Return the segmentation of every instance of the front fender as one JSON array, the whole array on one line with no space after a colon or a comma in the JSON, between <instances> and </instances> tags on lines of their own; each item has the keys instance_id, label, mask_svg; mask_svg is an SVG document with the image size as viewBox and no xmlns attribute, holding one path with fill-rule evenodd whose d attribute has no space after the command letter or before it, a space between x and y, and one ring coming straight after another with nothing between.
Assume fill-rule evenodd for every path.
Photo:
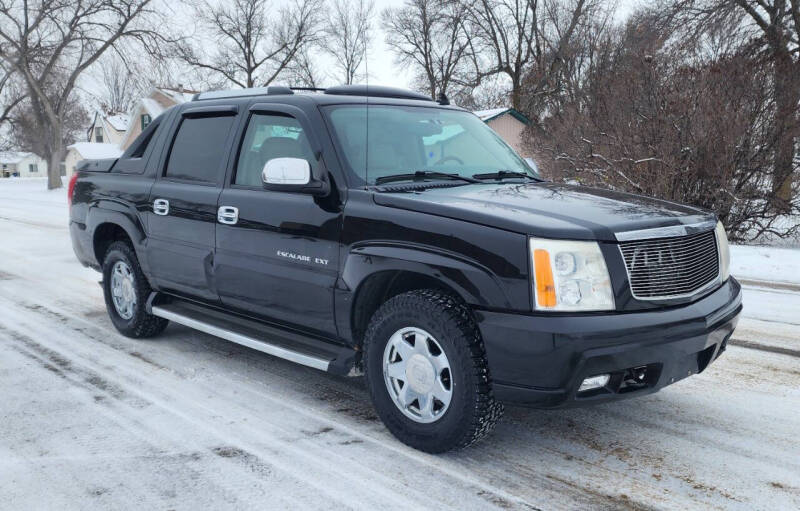
<instances>
[{"instance_id":1,"label":"front fender","mask_svg":"<svg viewBox=\"0 0 800 511\"><path fill-rule=\"evenodd\" d=\"M510 308L510 301L498 280L488 268L459 254L453 253L434 247L389 243L371 243L353 247L345 262L342 273L343 282L350 289L356 289L366 278L375 273L385 271L407 271L421 274L435 278L453 290L468 304L486 307Z\"/></svg>"},{"instance_id":2,"label":"front fender","mask_svg":"<svg viewBox=\"0 0 800 511\"><path fill-rule=\"evenodd\" d=\"M500 281L489 268L464 256L435 247L387 242L373 242L354 246L347 255L343 264L341 275L341 282L337 294L336 313L341 335L346 338L350 337L354 331L352 321L356 297L361 287L371 276L385 272L405 271L433 278L454 292L469 305L487 308L512 309L511 302Z\"/></svg>"}]
</instances>

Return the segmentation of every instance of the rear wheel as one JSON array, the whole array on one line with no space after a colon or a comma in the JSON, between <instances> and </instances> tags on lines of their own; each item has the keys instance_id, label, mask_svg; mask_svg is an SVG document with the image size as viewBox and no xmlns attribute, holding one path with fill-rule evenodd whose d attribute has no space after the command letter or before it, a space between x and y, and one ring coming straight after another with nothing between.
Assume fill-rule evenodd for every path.
<instances>
[{"instance_id":1,"label":"rear wheel","mask_svg":"<svg viewBox=\"0 0 800 511\"><path fill-rule=\"evenodd\" d=\"M488 434L502 415L502 406L494 400L482 340L468 308L450 295L434 290L416 290L393 297L381 306L370 321L364 340L364 369L372 400L377 412L390 431L402 442L426 452L437 453L467 446Z\"/></svg>"},{"instance_id":2,"label":"rear wheel","mask_svg":"<svg viewBox=\"0 0 800 511\"><path fill-rule=\"evenodd\" d=\"M103 264L103 287L105 300L108 313L112 322L119 332L129 337L138 338L154 336L163 331L169 322L165 319L146 313L145 303L152 290L140 267L133 248L126 242L119 241L111 244L106 253Z\"/></svg>"}]
</instances>

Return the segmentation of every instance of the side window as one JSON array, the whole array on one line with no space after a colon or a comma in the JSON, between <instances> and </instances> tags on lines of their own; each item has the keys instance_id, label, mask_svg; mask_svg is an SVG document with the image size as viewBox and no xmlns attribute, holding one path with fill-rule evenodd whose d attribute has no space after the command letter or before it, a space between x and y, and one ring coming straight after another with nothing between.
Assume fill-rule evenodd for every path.
<instances>
[{"instance_id":1,"label":"side window","mask_svg":"<svg viewBox=\"0 0 800 511\"><path fill-rule=\"evenodd\" d=\"M183 119L176 135L170 152L165 175L172 178L210 183L216 183L222 162L227 155L224 148L226 139L235 117L231 116L215 117L191 117Z\"/></svg>"},{"instance_id":2,"label":"side window","mask_svg":"<svg viewBox=\"0 0 800 511\"><path fill-rule=\"evenodd\" d=\"M238 185L257 187L262 187L261 173L266 162L273 158L286 157L302 158L307 160L313 170L316 163L313 152L306 135L298 121L294 118L289 116L273 114L253 114L248 124L240 151L234 183Z\"/></svg>"}]
</instances>

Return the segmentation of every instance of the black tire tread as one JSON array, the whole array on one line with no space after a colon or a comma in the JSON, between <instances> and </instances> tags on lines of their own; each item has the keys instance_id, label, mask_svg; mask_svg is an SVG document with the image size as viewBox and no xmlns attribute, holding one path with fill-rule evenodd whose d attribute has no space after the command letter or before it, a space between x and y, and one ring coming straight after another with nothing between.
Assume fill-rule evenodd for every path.
<instances>
[{"instance_id":1,"label":"black tire tread","mask_svg":"<svg viewBox=\"0 0 800 511\"><path fill-rule=\"evenodd\" d=\"M417 310L421 313L435 314L442 323L448 322L460 332L462 338L454 343L457 350L463 350L463 354L469 357L472 372L477 383L473 402L464 404L473 408L466 415L472 421L460 437L446 442L440 447L429 449L422 447L416 447L429 452L441 452L452 449L460 449L470 446L490 433L501 418L504 410L503 405L494 399L491 380L483 340L468 307L457 298L447 293L433 289L422 289L407 292L393 297L385 302L374 314L367 328L364 339L364 361L369 360L369 352L379 326L386 318L400 311ZM364 363L365 373L368 379L369 364Z\"/></svg>"},{"instance_id":2,"label":"black tire tread","mask_svg":"<svg viewBox=\"0 0 800 511\"><path fill-rule=\"evenodd\" d=\"M147 313L144 308L144 302L152 291L148 281L140 266L134 250L130 243L123 241L117 241L110 244L103 259L104 270L108 263L108 258L116 251L122 253L127 258L134 273L137 295L139 297L138 310L132 319L132 323L122 328L114 321L115 327L124 335L134 338L148 338L159 334L165 329L170 321ZM106 298L110 314L116 313ZM105 283L103 291L107 293L107 283Z\"/></svg>"}]
</instances>

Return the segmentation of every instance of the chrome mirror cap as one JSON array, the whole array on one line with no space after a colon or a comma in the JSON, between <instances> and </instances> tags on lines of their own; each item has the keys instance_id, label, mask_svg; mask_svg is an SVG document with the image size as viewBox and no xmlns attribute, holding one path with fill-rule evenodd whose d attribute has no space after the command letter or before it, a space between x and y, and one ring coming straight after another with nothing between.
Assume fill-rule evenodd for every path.
<instances>
[{"instance_id":1,"label":"chrome mirror cap","mask_svg":"<svg viewBox=\"0 0 800 511\"><path fill-rule=\"evenodd\" d=\"M264 184L271 185L289 185L302 186L310 184L311 180L311 171L310 166L307 160L299 158L285 157L271 159L266 162L262 171L262 180Z\"/></svg>"},{"instance_id":2,"label":"chrome mirror cap","mask_svg":"<svg viewBox=\"0 0 800 511\"><path fill-rule=\"evenodd\" d=\"M539 170L538 166L533 158L529 157L527 157L523 159L525 160L525 161L531 169L532 169L538 174L540 173Z\"/></svg>"}]
</instances>

